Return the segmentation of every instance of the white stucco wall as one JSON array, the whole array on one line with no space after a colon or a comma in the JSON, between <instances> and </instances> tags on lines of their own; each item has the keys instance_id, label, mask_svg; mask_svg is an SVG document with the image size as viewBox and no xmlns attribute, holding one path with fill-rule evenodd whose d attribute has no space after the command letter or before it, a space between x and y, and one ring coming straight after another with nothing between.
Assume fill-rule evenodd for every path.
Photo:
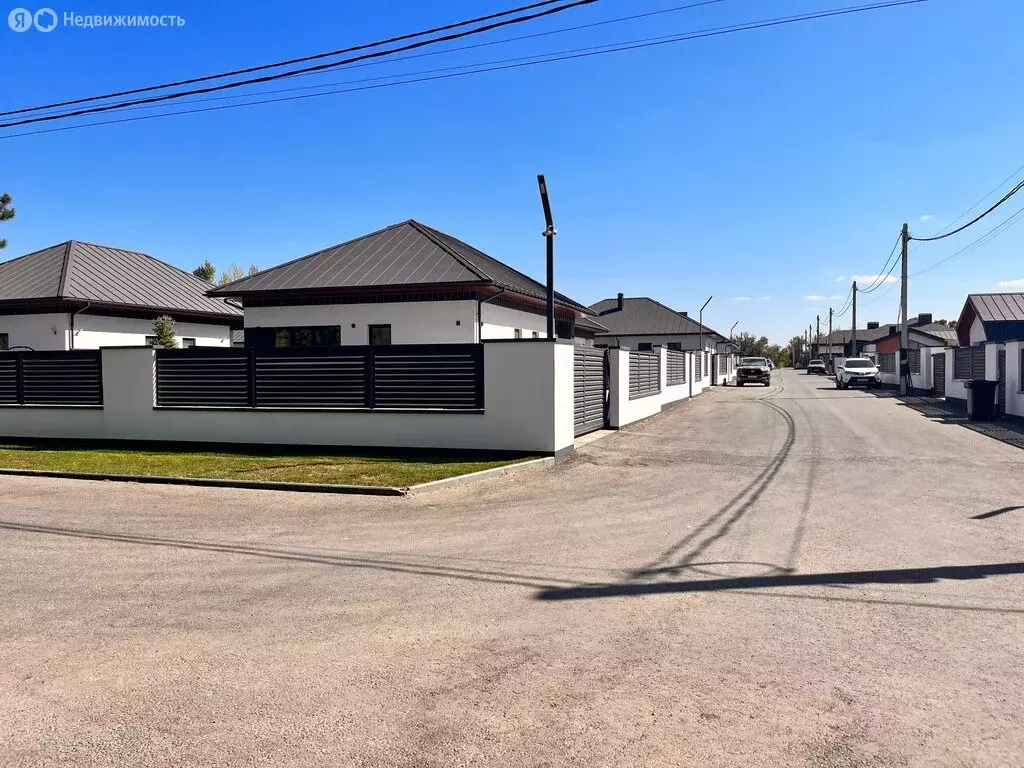
<instances>
[{"instance_id":1,"label":"white stucco wall","mask_svg":"<svg viewBox=\"0 0 1024 768\"><path fill-rule=\"evenodd\" d=\"M614 428L620 428L658 413L665 408L690 396L690 384L692 380L692 360L688 354L687 367L687 383L682 385L667 386L667 367L666 350L661 349L660 380L660 392L655 395L629 400L629 350L621 349L610 349L609 357L609 425Z\"/></svg>"},{"instance_id":2,"label":"white stucco wall","mask_svg":"<svg viewBox=\"0 0 1024 768\"><path fill-rule=\"evenodd\" d=\"M515 309L495 305L491 303L483 303L480 308L482 321L482 339L509 339L514 338L516 329L520 329L523 338L533 338L533 332L538 332L538 338L547 338L546 325L546 316Z\"/></svg>"},{"instance_id":3,"label":"white stucco wall","mask_svg":"<svg viewBox=\"0 0 1024 768\"><path fill-rule=\"evenodd\" d=\"M8 333L10 346L27 346L39 351L62 350L67 348L69 317L64 313L0 315L0 333Z\"/></svg>"},{"instance_id":4,"label":"white stucco wall","mask_svg":"<svg viewBox=\"0 0 1024 768\"><path fill-rule=\"evenodd\" d=\"M397 302L358 304L335 304L245 308L245 328L258 327L319 326L336 325L341 327L341 345L366 345L369 341L368 325L391 324L393 344L470 343L478 341L477 302L472 300L429 302Z\"/></svg>"},{"instance_id":5,"label":"white stucco wall","mask_svg":"<svg viewBox=\"0 0 1024 768\"><path fill-rule=\"evenodd\" d=\"M986 337L983 322L976 316L970 330L970 344L973 345L981 343L986 340Z\"/></svg>"},{"instance_id":6,"label":"white stucco wall","mask_svg":"<svg viewBox=\"0 0 1024 768\"><path fill-rule=\"evenodd\" d=\"M1017 341L1006 343L1006 412L1024 418L1024 383L1021 379L1020 373L1021 365L1021 354L1024 349L1024 342Z\"/></svg>"},{"instance_id":7,"label":"white stucco wall","mask_svg":"<svg viewBox=\"0 0 1024 768\"><path fill-rule=\"evenodd\" d=\"M75 349L96 349L107 346L145 346L147 336L153 336L153 321L148 319L82 314L76 315L73 345ZM195 338L197 346L230 346L230 329L229 325L201 324L186 322L176 322L175 326L177 343L181 346L183 338Z\"/></svg>"},{"instance_id":8,"label":"white stucco wall","mask_svg":"<svg viewBox=\"0 0 1024 768\"><path fill-rule=\"evenodd\" d=\"M103 408L35 407L0 407L0 436L55 438L124 439L273 444L289 444L511 450L550 454L573 446L573 354L571 344L492 342L484 345L485 383L485 408L483 413L420 412L410 413L375 411L176 408L154 408L154 352L147 348L102 350L104 401Z\"/></svg>"},{"instance_id":9,"label":"white stucco wall","mask_svg":"<svg viewBox=\"0 0 1024 768\"><path fill-rule=\"evenodd\" d=\"M945 381L945 397L948 399L955 399L966 400L967 396L967 391L962 380L953 379L954 371L954 348L945 348L943 353L946 355Z\"/></svg>"}]
</instances>

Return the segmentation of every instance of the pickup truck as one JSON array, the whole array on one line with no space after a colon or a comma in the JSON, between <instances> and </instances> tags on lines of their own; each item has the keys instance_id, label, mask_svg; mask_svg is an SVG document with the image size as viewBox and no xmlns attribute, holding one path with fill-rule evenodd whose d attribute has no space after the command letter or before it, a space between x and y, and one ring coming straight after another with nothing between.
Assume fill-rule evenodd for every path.
<instances>
[{"instance_id":1,"label":"pickup truck","mask_svg":"<svg viewBox=\"0 0 1024 768\"><path fill-rule=\"evenodd\" d=\"M836 369L835 381L837 389L845 389L852 386L863 385L878 388L881 384L880 372L874 362L867 358L850 358L843 361Z\"/></svg>"},{"instance_id":2,"label":"pickup truck","mask_svg":"<svg viewBox=\"0 0 1024 768\"><path fill-rule=\"evenodd\" d=\"M820 359L813 359L808 362L806 374L825 375L826 373L826 368L824 360Z\"/></svg>"},{"instance_id":3,"label":"pickup truck","mask_svg":"<svg viewBox=\"0 0 1024 768\"><path fill-rule=\"evenodd\" d=\"M748 357L741 360L740 364L737 368L737 386L741 387L747 383L760 383L766 386L770 386L770 368L768 360L762 357Z\"/></svg>"}]
</instances>

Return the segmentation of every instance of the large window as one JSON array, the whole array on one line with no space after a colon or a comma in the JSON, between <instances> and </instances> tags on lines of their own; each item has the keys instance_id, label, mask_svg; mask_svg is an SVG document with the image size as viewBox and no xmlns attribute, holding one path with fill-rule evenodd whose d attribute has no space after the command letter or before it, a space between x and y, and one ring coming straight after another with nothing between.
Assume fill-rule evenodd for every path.
<instances>
[{"instance_id":1,"label":"large window","mask_svg":"<svg viewBox=\"0 0 1024 768\"><path fill-rule=\"evenodd\" d=\"M182 348L192 348L196 346L196 339L194 338L184 337L182 340Z\"/></svg>"},{"instance_id":2,"label":"large window","mask_svg":"<svg viewBox=\"0 0 1024 768\"><path fill-rule=\"evenodd\" d=\"M340 326L307 326L303 327L280 327L273 330L274 347L310 347L337 346L341 344L341 333Z\"/></svg>"},{"instance_id":3,"label":"large window","mask_svg":"<svg viewBox=\"0 0 1024 768\"><path fill-rule=\"evenodd\" d=\"M0 333L0 350L5 350L9 349L9 333Z\"/></svg>"},{"instance_id":4,"label":"large window","mask_svg":"<svg viewBox=\"0 0 1024 768\"><path fill-rule=\"evenodd\" d=\"M921 348L910 348L908 351L908 363L910 372L914 374L920 374L921 370Z\"/></svg>"},{"instance_id":5,"label":"large window","mask_svg":"<svg viewBox=\"0 0 1024 768\"><path fill-rule=\"evenodd\" d=\"M371 346L384 346L391 345L392 341L391 327L390 323L385 325L369 325L369 342Z\"/></svg>"}]
</instances>

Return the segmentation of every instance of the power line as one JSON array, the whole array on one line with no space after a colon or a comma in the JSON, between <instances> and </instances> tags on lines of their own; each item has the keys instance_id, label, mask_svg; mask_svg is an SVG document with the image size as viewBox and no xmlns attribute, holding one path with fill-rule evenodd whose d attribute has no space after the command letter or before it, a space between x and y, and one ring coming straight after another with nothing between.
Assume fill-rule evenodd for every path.
<instances>
[{"instance_id":1,"label":"power line","mask_svg":"<svg viewBox=\"0 0 1024 768\"><path fill-rule=\"evenodd\" d=\"M994 194L1008 182L1012 179L1017 177L1024 169L1024 165L1022 165L1012 172L992 189L976 202L965 210L947 224L936 234L940 235L980 205L987 199Z\"/></svg>"},{"instance_id":2,"label":"power line","mask_svg":"<svg viewBox=\"0 0 1024 768\"><path fill-rule=\"evenodd\" d=\"M876 275L876 280L869 289L866 289L862 291L858 291L859 293L868 294L878 290L883 285L887 283L889 278L892 274L899 261L893 261L893 262L887 273L883 275Z\"/></svg>"},{"instance_id":3,"label":"power line","mask_svg":"<svg viewBox=\"0 0 1024 768\"><path fill-rule=\"evenodd\" d=\"M564 0L540 0L530 4L417 32L405 34L377 41L287 60L214 74L94 96L53 103L37 107L32 107L0 112L0 117L61 107L149 92L214 80L322 59L403 41L483 22L546 6L553 5Z\"/></svg>"},{"instance_id":4,"label":"power line","mask_svg":"<svg viewBox=\"0 0 1024 768\"><path fill-rule=\"evenodd\" d=\"M419 41L394 48L363 54L338 61L310 66L269 75L184 91L111 104L91 107L55 114L23 118L18 120L0 123L0 128L6 128L111 111L130 106L175 100L185 96L215 92L265 82L269 82L305 73L329 70L359 61L387 56L393 53L414 49L471 36L503 27L522 23L598 2L600 0L573 0L566 4L527 15L490 23L476 28Z\"/></svg>"},{"instance_id":5,"label":"power line","mask_svg":"<svg viewBox=\"0 0 1024 768\"><path fill-rule=\"evenodd\" d=\"M867 288L858 290L861 293L869 293L877 289L879 285L883 284L885 280L892 272L897 262L893 261L893 266L889 268L889 272L883 275L883 273L896 253L897 248L900 246L902 233L897 239L888 257L885 261L880 271L874 276L875 280Z\"/></svg>"},{"instance_id":6,"label":"power line","mask_svg":"<svg viewBox=\"0 0 1024 768\"><path fill-rule=\"evenodd\" d=\"M910 238L921 242L932 242L948 238L961 232L973 225L987 216L1024 188L1024 181L1021 181L1005 195L988 209L967 223L945 234L924 238Z\"/></svg>"},{"instance_id":7,"label":"power line","mask_svg":"<svg viewBox=\"0 0 1024 768\"><path fill-rule=\"evenodd\" d=\"M461 77L474 74L516 69L542 64L586 58L605 54L635 50L735 33L839 16L924 3L930 0L891 0L883 2L765 20L620 43L572 51L553 52L530 57L536 60L499 66L469 65L479 67L468 71L413 78L391 82L279 98L258 100L240 103L116 119L9 134L0 138L5 139L67 131L79 128L125 123L174 116L208 112L362 91Z\"/></svg>"},{"instance_id":8,"label":"power line","mask_svg":"<svg viewBox=\"0 0 1024 768\"><path fill-rule=\"evenodd\" d=\"M917 276L934 270L943 265L960 259L994 239L1024 218L1024 205L1005 220L962 248L914 273L911 277Z\"/></svg>"}]
</instances>

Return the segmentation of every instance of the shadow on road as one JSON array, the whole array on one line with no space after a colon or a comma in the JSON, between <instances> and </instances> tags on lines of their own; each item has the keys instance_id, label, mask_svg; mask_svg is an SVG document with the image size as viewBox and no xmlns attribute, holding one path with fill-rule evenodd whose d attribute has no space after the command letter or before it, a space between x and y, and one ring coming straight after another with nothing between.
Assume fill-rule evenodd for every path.
<instances>
[{"instance_id":1,"label":"shadow on road","mask_svg":"<svg viewBox=\"0 0 1024 768\"><path fill-rule=\"evenodd\" d=\"M970 517L970 519L977 520L982 520L998 516L1006 513L1024 509L1024 506L1008 506Z\"/></svg>"}]
</instances>

